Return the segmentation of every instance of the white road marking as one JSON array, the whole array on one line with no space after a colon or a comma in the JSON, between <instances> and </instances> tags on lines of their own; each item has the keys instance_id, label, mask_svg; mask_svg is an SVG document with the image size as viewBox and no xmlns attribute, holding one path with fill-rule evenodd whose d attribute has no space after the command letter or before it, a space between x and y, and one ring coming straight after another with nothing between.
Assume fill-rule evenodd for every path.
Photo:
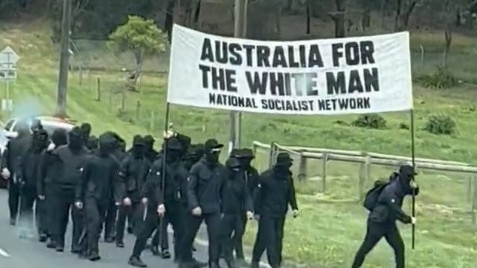
<instances>
[{"instance_id":1,"label":"white road marking","mask_svg":"<svg viewBox=\"0 0 477 268\"><path fill-rule=\"evenodd\" d=\"M0 249L0 256L6 257L7 258L11 256L7 253L9 252L7 252L1 248Z\"/></svg>"}]
</instances>

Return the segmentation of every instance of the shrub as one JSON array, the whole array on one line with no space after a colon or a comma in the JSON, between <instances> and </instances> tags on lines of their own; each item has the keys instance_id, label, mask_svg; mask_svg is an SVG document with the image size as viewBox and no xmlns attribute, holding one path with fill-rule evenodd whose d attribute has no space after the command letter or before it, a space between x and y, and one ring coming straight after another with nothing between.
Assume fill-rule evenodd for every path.
<instances>
[{"instance_id":1,"label":"shrub","mask_svg":"<svg viewBox=\"0 0 477 268\"><path fill-rule=\"evenodd\" d=\"M447 69L443 67L438 67L436 71L434 73L430 74L423 75L417 78L417 82L422 85L422 86L427 88L442 89L448 89L457 86L459 82L457 78Z\"/></svg>"},{"instance_id":2,"label":"shrub","mask_svg":"<svg viewBox=\"0 0 477 268\"><path fill-rule=\"evenodd\" d=\"M367 114L365 115L360 115L356 120L352 122L352 125L356 127L366 128L375 129L382 129L386 128L386 121L381 115L377 114Z\"/></svg>"},{"instance_id":3,"label":"shrub","mask_svg":"<svg viewBox=\"0 0 477 268\"><path fill-rule=\"evenodd\" d=\"M451 135L456 133L456 130L457 126L455 121L449 116L444 114L439 114L441 115L433 115L429 117L424 129L430 133L437 135Z\"/></svg>"}]
</instances>

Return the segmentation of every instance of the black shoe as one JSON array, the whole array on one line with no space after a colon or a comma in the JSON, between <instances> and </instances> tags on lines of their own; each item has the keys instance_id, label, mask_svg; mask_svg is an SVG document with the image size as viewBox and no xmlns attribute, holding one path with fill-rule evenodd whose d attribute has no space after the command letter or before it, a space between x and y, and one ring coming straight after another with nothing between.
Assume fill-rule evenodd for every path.
<instances>
[{"instance_id":1,"label":"black shoe","mask_svg":"<svg viewBox=\"0 0 477 268\"><path fill-rule=\"evenodd\" d=\"M133 227L127 227L127 231L129 234L133 234Z\"/></svg>"},{"instance_id":2,"label":"black shoe","mask_svg":"<svg viewBox=\"0 0 477 268\"><path fill-rule=\"evenodd\" d=\"M56 242L52 239L50 239L47 244L46 247L51 249L55 249L56 247Z\"/></svg>"},{"instance_id":3,"label":"black shoe","mask_svg":"<svg viewBox=\"0 0 477 268\"><path fill-rule=\"evenodd\" d=\"M192 246L192 251L194 252L198 251L197 250L195 246Z\"/></svg>"},{"instance_id":4,"label":"black shoe","mask_svg":"<svg viewBox=\"0 0 477 268\"><path fill-rule=\"evenodd\" d=\"M141 259L137 257L131 257L128 262L129 265L136 267L142 267L144 268L148 266L144 263L143 263Z\"/></svg>"},{"instance_id":5,"label":"black shoe","mask_svg":"<svg viewBox=\"0 0 477 268\"><path fill-rule=\"evenodd\" d=\"M118 241L120 242L116 242L116 247L120 248L124 248L125 245L124 244L122 241Z\"/></svg>"},{"instance_id":6,"label":"black shoe","mask_svg":"<svg viewBox=\"0 0 477 268\"><path fill-rule=\"evenodd\" d=\"M107 237L104 239L105 243L113 243L114 241L115 240L111 237Z\"/></svg>"},{"instance_id":7,"label":"black shoe","mask_svg":"<svg viewBox=\"0 0 477 268\"><path fill-rule=\"evenodd\" d=\"M45 234L40 234L39 237L39 242L41 243L45 243L47 240L47 235Z\"/></svg>"},{"instance_id":8,"label":"black shoe","mask_svg":"<svg viewBox=\"0 0 477 268\"><path fill-rule=\"evenodd\" d=\"M55 250L58 252L64 252L64 246L58 245L57 244Z\"/></svg>"},{"instance_id":9,"label":"black shoe","mask_svg":"<svg viewBox=\"0 0 477 268\"><path fill-rule=\"evenodd\" d=\"M161 255L157 246L152 246L151 244L150 249L151 251L154 256L159 256Z\"/></svg>"},{"instance_id":10,"label":"black shoe","mask_svg":"<svg viewBox=\"0 0 477 268\"><path fill-rule=\"evenodd\" d=\"M15 218L11 218L10 220L10 224L11 226L15 226L16 224L16 219Z\"/></svg>"},{"instance_id":11,"label":"black shoe","mask_svg":"<svg viewBox=\"0 0 477 268\"><path fill-rule=\"evenodd\" d=\"M78 245L72 245L71 252L71 253L76 254L80 253L82 251L82 247Z\"/></svg>"},{"instance_id":12,"label":"black shoe","mask_svg":"<svg viewBox=\"0 0 477 268\"><path fill-rule=\"evenodd\" d=\"M161 254L161 257L164 259L170 259L171 257L171 255L169 251L167 250L163 250Z\"/></svg>"},{"instance_id":13,"label":"black shoe","mask_svg":"<svg viewBox=\"0 0 477 268\"><path fill-rule=\"evenodd\" d=\"M196 261L198 260L193 260L192 263L193 266L192 267L198 268L207 267L208 265L208 263L204 262Z\"/></svg>"},{"instance_id":14,"label":"black shoe","mask_svg":"<svg viewBox=\"0 0 477 268\"><path fill-rule=\"evenodd\" d=\"M91 253L89 257L89 260L92 261L97 261L101 259L101 258L98 253Z\"/></svg>"}]
</instances>

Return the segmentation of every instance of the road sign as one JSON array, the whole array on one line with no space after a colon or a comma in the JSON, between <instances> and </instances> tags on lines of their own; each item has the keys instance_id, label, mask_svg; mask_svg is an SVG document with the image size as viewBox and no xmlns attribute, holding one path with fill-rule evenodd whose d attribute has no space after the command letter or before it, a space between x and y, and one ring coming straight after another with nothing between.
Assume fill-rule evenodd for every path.
<instances>
[{"instance_id":1,"label":"road sign","mask_svg":"<svg viewBox=\"0 0 477 268\"><path fill-rule=\"evenodd\" d=\"M12 81L16 80L17 76L17 72L16 68L6 68L2 66L0 68L0 81Z\"/></svg>"},{"instance_id":2,"label":"road sign","mask_svg":"<svg viewBox=\"0 0 477 268\"><path fill-rule=\"evenodd\" d=\"M19 58L18 54L10 47L8 46L0 52L0 64L7 67L7 68L11 68L16 64L19 59Z\"/></svg>"}]
</instances>

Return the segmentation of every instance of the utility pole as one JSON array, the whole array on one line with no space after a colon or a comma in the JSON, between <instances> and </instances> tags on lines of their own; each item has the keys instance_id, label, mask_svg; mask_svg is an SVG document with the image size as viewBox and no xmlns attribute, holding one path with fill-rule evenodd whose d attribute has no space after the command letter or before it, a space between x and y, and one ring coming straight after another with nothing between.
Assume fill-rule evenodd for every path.
<instances>
[{"instance_id":1,"label":"utility pole","mask_svg":"<svg viewBox=\"0 0 477 268\"><path fill-rule=\"evenodd\" d=\"M247 20L247 10L248 0L235 0L235 6L234 11L235 15L234 28L234 37L241 38L246 38ZM240 146L241 138L241 125L242 113L240 112L230 111L230 130L229 151Z\"/></svg>"},{"instance_id":2,"label":"utility pole","mask_svg":"<svg viewBox=\"0 0 477 268\"><path fill-rule=\"evenodd\" d=\"M57 95L57 103L56 114L57 116L66 117L67 99L67 94L69 63L70 52L69 47L71 26L72 6L72 0L64 0L62 21L61 38L61 53L60 58L59 73Z\"/></svg>"}]
</instances>

